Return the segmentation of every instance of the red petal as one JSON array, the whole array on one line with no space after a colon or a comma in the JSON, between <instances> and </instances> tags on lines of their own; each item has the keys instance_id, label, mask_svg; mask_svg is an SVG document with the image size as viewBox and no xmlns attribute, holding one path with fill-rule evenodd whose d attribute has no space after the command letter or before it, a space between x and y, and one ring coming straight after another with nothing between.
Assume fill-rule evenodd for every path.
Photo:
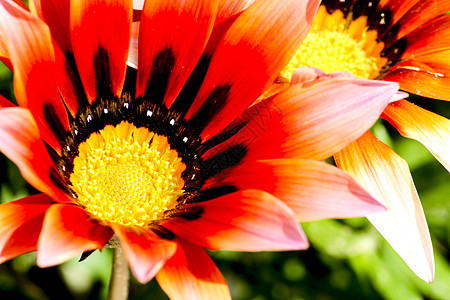
<instances>
[{"instance_id":1,"label":"red petal","mask_svg":"<svg viewBox=\"0 0 450 300\"><path fill-rule=\"evenodd\" d=\"M70 0L35 0L30 2L33 3L32 10L41 18L42 18L49 27L53 38L59 47L63 52L67 51L72 51L72 47L70 37L70 28L69 24L70 16Z\"/></svg>"},{"instance_id":2,"label":"red petal","mask_svg":"<svg viewBox=\"0 0 450 300\"><path fill-rule=\"evenodd\" d=\"M261 159L286 158L307 158L317 160L322 160L329 157L355 140L373 125L383 110L397 91L397 84L378 81L348 78L337 76L302 85L294 85L272 99L268 99L255 105L243 114L241 122L248 122L240 131L229 140L206 153L202 158L209 159L233 146L245 147L246 152L244 159L248 161L253 161Z\"/></svg>"},{"instance_id":3,"label":"red petal","mask_svg":"<svg viewBox=\"0 0 450 300\"><path fill-rule=\"evenodd\" d=\"M145 1L139 32L139 60L138 67L137 96L144 96L156 103L164 102L170 107L194 68L202 53L212 29L217 9L217 2L208 0L201 1L191 0L175 0L169 1L161 0Z\"/></svg>"},{"instance_id":4,"label":"red petal","mask_svg":"<svg viewBox=\"0 0 450 300\"><path fill-rule=\"evenodd\" d=\"M318 0L304 1L257 1L240 15L232 25L217 48L211 61L210 67L197 97L185 118L190 119L198 126L210 124L201 134L203 139L207 139L225 127L252 103L262 93L264 89L270 86L282 69L289 61L308 32L318 5Z\"/></svg>"},{"instance_id":5,"label":"red petal","mask_svg":"<svg viewBox=\"0 0 450 300\"><path fill-rule=\"evenodd\" d=\"M40 267L48 267L62 263L83 252L96 249L103 248L113 234L112 230L108 227L100 225L89 217L83 209L75 205L59 204L54 204L47 210L38 244L38 249L37 262Z\"/></svg>"},{"instance_id":6,"label":"red petal","mask_svg":"<svg viewBox=\"0 0 450 300\"><path fill-rule=\"evenodd\" d=\"M177 240L178 244L177 250L174 256L168 260L162 269L158 273L156 277L161 287L171 299L213 299L217 300L222 299L232 299L226 282L219 270L206 252L202 248L181 240Z\"/></svg>"},{"instance_id":7,"label":"red petal","mask_svg":"<svg viewBox=\"0 0 450 300\"><path fill-rule=\"evenodd\" d=\"M89 100L92 104L99 97L120 97L125 79L126 65L131 34L132 12L132 0L95 1L85 0L79 1L71 1L70 12L70 30L73 49L79 72Z\"/></svg>"},{"instance_id":8,"label":"red petal","mask_svg":"<svg viewBox=\"0 0 450 300\"><path fill-rule=\"evenodd\" d=\"M226 195L219 198L201 203L185 205L179 212L161 225L190 242L207 248L214 249L240 251L259 251L292 250L306 249L308 245L306 237L300 228L291 209L275 197L262 191L252 190L247 190Z\"/></svg>"},{"instance_id":9,"label":"red petal","mask_svg":"<svg viewBox=\"0 0 450 300\"><path fill-rule=\"evenodd\" d=\"M30 112L26 109L14 107L0 109L0 150L18 166L23 176L28 182L41 191L51 196L55 201L62 202L71 202L64 190L65 184L60 176L53 163L42 140L40 139L38 129Z\"/></svg>"},{"instance_id":10,"label":"red petal","mask_svg":"<svg viewBox=\"0 0 450 300\"><path fill-rule=\"evenodd\" d=\"M218 182L214 182L213 187L228 185L234 186L240 190L255 189L266 191L286 203L295 213L299 221L304 222L330 218L344 218L365 216L369 213L382 211L386 209L361 187L352 177L340 170L326 163L309 160L291 159L279 159L277 160L266 160L248 163L241 165L229 172L224 176L218 176Z\"/></svg>"},{"instance_id":11,"label":"red petal","mask_svg":"<svg viewBox=\"0 0 450 300\"><path fill-rule=\"evenodd\" d=\"M428 282L432 282L434 275L434 261L431 241L422 207L411 177L407 163L387 146L375 138L372 133L368 132L355 142L351 144L342 151L335 155L337 165L355 178L358 182L387 207L387 211L369 215L367 217L394 249L404 260L408 265L419 277Z\"/></svg>"},{"instance_id":12,"label":"red petal","mask_svg":"<svg viewBox=\"0 0 450 300\"><path fill-rule=\"evenodd\" d=\"M3 33L14 70L15 93L20 105L29 107L36 119L43 139L56 150L61 149L57 138L70 129L66 110L61 100L57 87L57 75L54 64L55 56L48 27L40 20L21 8L8 1L0 0L0 24L6 28Z\"/></svg>"},{"instance_id":13,"label":"red petal","mask_svg":"<svg viewBox=\"0 0 450 300\"><path fill-rule=\"evenodd\" d=\"M450 171L450 158L449 154L450 144L450 120L414 105L405 100L403 100L390 104L385 110L382 117L389 121L403 136L414 139L422 143L441 163L446 169Z\"/></svg>"},{"instance_id":14,"label":"red petal","mask_svg":"<svg viewBox=\"0 0 450 300\"><path fill-rule=\"evenodd\" d=\"M176 251L177 246L176 243L166 240L160 238L150 230L143 230L138 232L131 228L116 224L111 224L111 226L120 240L121 246L128 261L131 269L136 279L142 283L145 283L152 279L166 262Z\"/></svg>"},{"instance_id":15,"label":"red petal","mask_svg":"<svg viewBox=\"0 0 450 300\"><path fill-rule=\"evenodd\" d=\"M0 263L25 253L35 251L42 226L45 211L50 207L52 200L44 194L40 194L32 196L0 205Z\"/></svg>"}]
</instances>

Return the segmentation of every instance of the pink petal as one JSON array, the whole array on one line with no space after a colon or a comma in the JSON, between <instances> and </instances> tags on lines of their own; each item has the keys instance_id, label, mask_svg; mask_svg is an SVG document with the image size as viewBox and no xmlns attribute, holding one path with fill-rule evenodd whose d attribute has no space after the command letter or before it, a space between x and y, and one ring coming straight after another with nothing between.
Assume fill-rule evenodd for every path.
<instances>
[{"instance_id":1,"label":"pink petal","mask_svg":"<svg viewBox=\"0 0 450 300\"><path fill-rule=\"evenodd\" d=\"M359 139L334 156L337 165L355 178L358 182L387 207L387 211L369 215L367 217L394 249L398 253L417 276L427 282L431 282L434 277L434 261L431 241L426 222L420 202L406 162L388 147L374 137L372 133L368 132Z\"/></svg>"},{"instance_id":2,"label":"pink petal","mask_svg":"<svg viewBox=\"0 0 450 300\"><path fill-rule=\"evenodd\" d=\"M170 258L156 276L156 278L161 287L171 299L190 299L194 300L199 299L232 299L226 282L219 270L206 252L202 248L180 239L177 240L178 246L175 255Z\"/></svg>"},{"instance_id":3,"label":"pink petal","mask_svg":"<svg viewBox=\"0 0 450 300\"><path fill-rule=\"evenodd\" d=\"M241 190L248 189L256 189L266 191L283 201L293 210L299 221L304 222L329 218L344 218L365 216L369 213L384 211L385 207L377 201L369 194L349 175L335 167L322 162L300 159L277 159L245 163L230 171L224 176L212 179L213 187L231 185Z\"/></svg>"},{"instance_id":4,"label":"pink petal","mask_svg":"<svg viewBox=\"0 0 450 300\"><path fill-rule=\"evenodd\" d=\"M262 191L252 190L247 190L226 195L216 199L194 204L186 205L175 215L171 216L169 220L161 224L177 235L193 243L207 248L214 249L242 251L259 251L292 250L304 249L309 246L305 235L297 223L295 216L290 208L273 196Z\"/></svg>"},{"instance_id":5,"label":"pink petal","mask_svg":"<svg viewBox=\"0 0 450 300\"><path fill-rule=\"evenodd\" d=\"M290 158L304 158L316 160L322 160L329 157L354 141L373 125L398 89L398 85L394 83L342 77L338 76L297 85L293 85L273 98L266 99L253 106L243 113L239 120L243 127L240 131L227 141L212 149L203 155L203 159L209 159L235 146L245 147L246 154L243 160L250 161L265 159Z\"/></svg>"}]
</instances>

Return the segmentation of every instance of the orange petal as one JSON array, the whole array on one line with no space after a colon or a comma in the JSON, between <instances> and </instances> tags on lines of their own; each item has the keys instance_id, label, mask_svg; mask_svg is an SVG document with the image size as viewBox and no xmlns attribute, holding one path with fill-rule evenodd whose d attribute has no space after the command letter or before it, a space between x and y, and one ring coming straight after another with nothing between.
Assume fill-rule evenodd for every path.
<instances>
[{"instance_id":1,"label":"orange petal","mask_svg":"<svg viewBox=\"0 0 450 300\"><path fill-rule=\"evenodd\" d=\"M143 96L148 100L157 103L165 102L167 107L170 107L185 83L195 66L201 55L212 30L217 10L217 1L175 0L169 1L159 0L145 1L142 13L139 31L139 54L137 87L136 96Z\"/></svg>"},{"instance_id":2,"label":"orange petal","mask_svg":"<svg viewBox=\"0 0 450 300\"><path fill-rule=\"evenodd\" d=\"M398 25L399 31L396 37L399 39L426 22L442 15L450 11L450 1L439 1L439 4L435 1L428 1L419 1L398 21ZM397 2L412 2L410 1L394 1Z\"/></svg>"},{"instance_id":3,"label":"orange petal","mask_svg":"<svg viewBox=\"0 0 450 300\"><path fill-rule=\"evenodd\" d=\"M19 105L28 107L32 112L37 122L43 139L56 151L60 151L59 138L69 130L69 124L66 109L61 100L57 87L57 75L54 64L55 56L48 27L40 20L27 11L8 1L0 0L0 26L4 28L3 32L10 57L14 70L14 76L15 92Z\"/></svg>"},{"instance_id":4,"label":"orange petal","mask_svg":"<svg viewBox=\"0 0 450 300\"><path fill-rule=\"evenodd\" d=\"M44 221L38 244L37 264L41 267L48 267L62 263L83 252L96 249L103 248L113 234L112 230L108 227L100 225L89 217L83 209L77 206L69 204L54 204L47 210Z\"/></svg>"},{"instance_id":5,"label":"orange petal","mask_svg":"<svg viewBox=\"0 0 450 300\"><path fill-rule=\"evenodd\" d=\"M304 222L330 218L344 218L365 216L369 213L384 211L385 207L378 202L369 194L349 175L333 166L318 161L295 159L278 159L276 160L265 160L243 164L229 172L224 176L215 179L213 187L232 185L240 190L255 189L266 191L286 203L294 212L300 222Z\"/></svg>"},{"instance_id":6,"label":"orange petal","mask_svg":"<svg viewBox=\"0 0 450 300\"><path fill-rule=\"evenodd\" d=\"M256 2L243 12L231 26L218 46L212 58L210 66L198 95L186 117L197 127L209 125L201 134L203 139L207 139L218 132L256 100L266 87L270 86L282 69L289 61L308 32L318 5L318 0L304 1L297 1L293 0L281 1L262 0Z\"/></svg>"},{"instance_id":7,"label":"orange petal","mask_svg":"<svg viewBox=\"0 0 450 300\"><path fill-rule=\"evenodd\" d=\"M405 60L413 58L416 56L449 49L450 41L450 15L446 14L438 18L433 19L424 24L404 37L406 41L407 45L405 52L401 55L401 60ZM403 42L401 39L400 43Z\"/></svg>"},{"instance_id":8,"label":"orange petal","mask_svg":"<svg viewBox=\"0 0 450 300\"><path fill-rule=\"evenodd\" d=\"M62 202L71 202L65 191L66 186L55 167L50 157L44 144L40 138L38 129L34 120L30 113L27 109L16 107L0 108L0 150L18 166L22 174L27 181L39 190L51 196L55 201Z\"/></svg>"},{"instance_id":9,"label":"orange petal","mask_svg":"<svg viewBox=\"0 0 450 300\"><path fill-rule=\"evenodd\" d=\"M0 263L13 258L22 254L36 250L37 244L43 221L45 212L51 206L52 199L44 194L39 194L0 205Z\"/></svg>"},{"instance_id":10,"label":"orange petal","mask_svg":"<svg viewBox=\"0 0 450 300\"><path fill-rule=\"evenodd\" d=\"M111 226L120 240L121 246L128 261L131 269L138 282L145 283L152 279L170 257L172 257L176 251L177 247L176 243L160 238L150 230L138 232L134 231L133 228L128 228L124 226L116 224L111 224Z\"/></svg>"},{"instance_id":11,"label":"orange petal","mask_svg":"<svg viewBox=\"0 0 450 300\"><path fill-rule=\"evenodd\" d=\"M418 141L424 145L441 163L446 169L450 171L450 157L449 153L450 145L450 120L421 108L405 100L402 100L391 104L386 108L382 116L385 119L391 124L404 136Z\"/></svg>"},{"instance_id":12,"label":"orange petal","mask_svg":"<svg viewBox=\"0 0 450 300\"><path fill-rule=\"evenodd\" d=\"M308 248L307 238L300 228L291 209L275 197L262 191L254 190L247 190L233 193L211 200L196 204L185 205L181 210L170 215L170 219L160 224L177 235L195 244L214 250L253 251L298 250Z\"/></svg>"},{"instance_id":13,"label":"orange petal","mask_svg":"<svg viewBox=\"0 0 450 300\"><path fill-rule=\"evenodd\" d=\"M171 299L190 299L194 300L199 299L232 299L226 282L219 270L206 252L202 248L185 241L177 239L178 246L175 255L170 258L159 272L156 277L161 287Z\"/></svg>"},{"instance_id":14,"label":"orange petal","mask_svg":"<svg viewBox=\"0 0 450 300\"><path fill-rule=\"evenodd\" d=\"M368 132L359 139L335 155L336 164L356 179L366 189L387 207L387 211L369 215L367 217L411 269L419 277L427 282L431 282L434 277L434 261L430 236L428 230L427 225L419 199L406 162L388 147L374 137L372 133Z\"/></svg>"},{"instance_id":15,"label":"orange petal","mask_svg":"<svg viewBox=\"0 0 450 300\"><path fill-rule=\"evenodd\" d=\"M448 87L450 84L450 50L440 51L419 56L396 65L389 72L382 80L394 81L398 82L402 90L426 97L442 100L450 101L450 90Z\"/></svg>"},{"instance_id":16,"label":"orange petal","mask_svg":"<svg viewBox=\"0 0 450 300\"><path fill-rule=\"evenodd\" d=\"M96 1L84 0L70 2L70 30L73 49L79 72L90 103L94 102L99 97L120 97L125 79L126 64L131 35L131 28L133 8L131 0Z\"/></svg>"},{"instance_id":17,"label":"orange petal","mask_svg":"<svg viewBox=\"0 0 450 300\"><path fill-rule=\"evenodd\" d=\"M220 0L219 3L218 11L217 13L216 24L218 24L231 17L239 13L240 13L246 9L255 2L257 1L255 0Z\"/></svg>"}]
</instances>

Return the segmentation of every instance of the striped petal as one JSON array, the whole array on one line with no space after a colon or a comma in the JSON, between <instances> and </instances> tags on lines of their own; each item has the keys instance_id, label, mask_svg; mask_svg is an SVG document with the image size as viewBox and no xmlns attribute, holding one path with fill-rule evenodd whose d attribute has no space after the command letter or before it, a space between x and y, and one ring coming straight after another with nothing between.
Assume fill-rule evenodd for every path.
<instances>
[{"instance_id":1,"label":"striped petal","mask_svg":"<svg viewBox=\"0 0 450 300\"><path fill-rule=\"evenodd\" d=\"M201 299L232 299L226 282L222 275L214 263L208 255L202 248L179 239L177 242L178 245L176 253L168 260L164 266L158 273L156 277L161 287L171 299L190 299L194 300Z\"/></svg>"},{"instance_id":2,"label":"striped petal","mask_svg":"<svg viewBox=\"0 0 450 300\"><path fill-rule=\"evenodd\" d=\"M286 203L294 212L300 222L304 222L330 218L339 218L360 217L368 214L385 210L385 207L378 202L359 185L354 179L344 172L326 163L311 160L291 159L277 159L275 160L265 160L243 164L221 176L212 180L212 187L223 186L233 186L240 190L251 189L256 189L268 192Z\"/></svg>"},{"instance_id":3,"label":"striped petal","mask_svg":"<svg viewBox=\"0 0 450 300\"><path fill-rule=\"evenodd\" d=\"M385 110L382 116L385 119L397 129L399 133L408 138L415 139L424 145L441 163L450 172L450 155L448 149L450 149L450 120L421 108L405 100L402 100L395 103L390 104Z\"/></svg>"},{"instance_id":4,"label":"striped petal","mask_svg":"<svg viewBox=\"0 0 450 300\"><path fill-rule=\"evenodd\" d=\"M22 254L36 250L39 236L41 230L45 212L50 206L53 200L44 194L39 194L18 200L6 203L0 205L0 263L13 258Z\"/></svg>"},{"instance_id":5,"label":"striped petal","mask_svg":"<svg viewBox=\"0 0 450 300\"><path fill-rule=\"evenodd\" d=\"M129 228L116 224L111 224L111 226L120 240L121 246L128 261L131 269L138 282L145 283L152 279L165 263L169 259L173 256L177 248L177 244L174 242L162 239L149 230L140 232L136 232Z\"/></svg>"},{"instance_id":6,"label":"striped petal","mask_svg":"<svg viewBox=\"0 0 450 300\"><path fill-rule=\"evenodd\" d=\"M62 263L83 252L96 249L102 249L114 233L109 227L102 226L90 218L82 208L71 204L54 204L47 210L44 221L38 244L37 264L41 267L47 267L56 265Z\"/></svg>"},{"instance_id":7,"label":"striped petal","mask_svg":"<svg viewBox=\"0 0 450 300\"><path fill-rule=\"evenodd\" d=\"M262 0L256 2L243 12L231 26L218 46L212 58L211 63L203 84L192 106L185 117L198 128L210 124L201 134L202 138L206 139L212 136L222 129L253 102L262 93L265 88L270 86L281 70L288 62L308 32L318 5L318 0L304 1L297 1L293 0L279 1Z\"/></svg>"},{"instance_id":8,"label":"striped petal","mask_svg":"<svg viewBox=\"0 0 450 300\"><path fill-rule=\"evenodd\" d=\"M41 136L56 151L60 150L59 138L69 129L68 119L66 110L61 100L57 87L57 71L55 67L55 55L48 27L40 20L27 11L8 1L0 0L0 27L3 27L3 38L6 42L11 62L14 68L14 74L15 94L19 104L29 108L37 121Z\"/></svg>"},{"instance_id":9,"label":"striped petal","mask_svg":"<svg viewBox=\"0 0 450 300\"><path fill-rule=\"evenodd\" d=\"M146 1L143 8L139 30L139 49L138 74L136 95L144 97L156 103L166 103L170 107L190 75L201 55L211 33L217 11L217 1L175 0L169 1L156 0L152 1Z\"/></svg>"},{"instance_id":10,"label":"striped petal","mask_svg":"<svg viewBox=\"0 0 450 300\"><path fill-rule=\"evenodd\" d=\"M72 201L67 195L65 191L65 184L55 167L47 151L46 147L40 138L38 129L34 120L30 113L27 109L16 107L0 108L0 150L18 166L25 179L36 188L50 196L56 201L61 202L70 202Z\"/></svg>"},{"instance_id":11,"label":"striped petal","mask_svg":"<svg viewBox=\"0 0 450 300\"><path fill-rule=\"evenodd\" d=\"M216 199L196 204L184 205L182 211L175 212L169 220L160 224L182 238L200 246L215 250L215 249L239 251L264 251L287 250L298 250L308 248L308 243L305 235L299 226L292 211L282 202L273 196L262 191L252 190L247 190L226 195Z\"/></svg>"},{"instance_id":12,"label":"striped petal","mask_svg":"<svg viewBox=\"0 0 450 300\"><path fill-rule=\"evenodd\" d=\"M120 97L125 79L126 64L131 35L132 12L132 0L95 1L85 0L79 1L71 1L70 12L70 30L73 49L79 72L90 103L92 103L99 97Z\"/></svg>"},{"instance_id":13,"label":"striped petal","mask_svg":"<svg viewBox=\"0 0 450 300\"><path fill-rule=\"evenodd\" d=\"M367 190L387 207L387 211L369 215L367 217L393 248L403 259L416 275L428 283L434 279L434 261L430 236L428 230L427 225L419 199L406 162L384 144L376 138L368 131L365 135L335 155L336 164L352 176Z\"/></svg>"}]
</instances>

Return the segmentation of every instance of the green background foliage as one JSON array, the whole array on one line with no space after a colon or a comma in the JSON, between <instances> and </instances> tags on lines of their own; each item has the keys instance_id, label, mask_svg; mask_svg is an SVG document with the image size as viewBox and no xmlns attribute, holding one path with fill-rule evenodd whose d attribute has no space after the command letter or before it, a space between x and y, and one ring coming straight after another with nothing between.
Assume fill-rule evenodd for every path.
<instances>
[{"instance_id":1,"label":"green background foliage","mask_svg":"<svg viewBox=\"0 0 450 300\"><path fill-rule=\"evenodd\" d=\"M427 218L433 244L436 264L436 280L428 285L415 276L381 236L365 218L342 220L327 220L302 224L311 242L311 247L305 251L246 253L219 251L210 253L227 280L234 299L385 299L448 299L450 294L450 268L449 263L450 225L449 221L450 205L450 175L423 146L414 141L403 138L386 122L380 120L372 129L375 134L408 161ZM97 251L83 262L78 262L79 257L57 267L41 269L35 265L35 252L24 255L0 265L0 299L105 299L107 292L112 256L109 248L101 252ZM25 182L16 166L0 154L0 198L3 203L38 192ZM155 280L143 285L132 279L130 299L167 299ZM450 118L450 103L415 97L409 97L414 103ZM13 100L12 73L4 66L0 64L0 94Z\"/></svg>"}]
</instances>

